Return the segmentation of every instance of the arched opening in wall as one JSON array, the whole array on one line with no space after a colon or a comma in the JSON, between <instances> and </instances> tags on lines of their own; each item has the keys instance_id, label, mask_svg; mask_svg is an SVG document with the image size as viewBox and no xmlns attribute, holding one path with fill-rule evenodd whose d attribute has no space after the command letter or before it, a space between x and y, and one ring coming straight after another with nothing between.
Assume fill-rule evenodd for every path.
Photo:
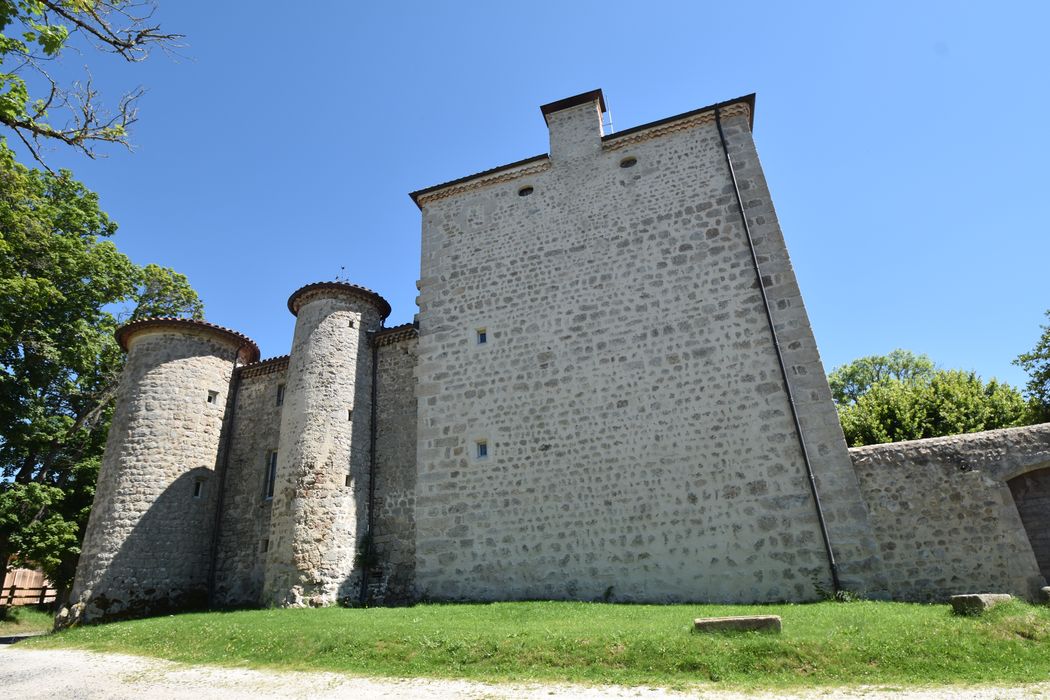
<instances>
[{"instance_id":1,"label":"arched opening in wall","mask_svg":"<svg viewBox=\"0 0 1050 700\"><path fill-rule=\"evenodd\" d=\"M1024 473L1008 481L1009 486L1026 532L1036 557L1042 575L1050 582L1050 467Z\"/></svg>"}]
</instances>

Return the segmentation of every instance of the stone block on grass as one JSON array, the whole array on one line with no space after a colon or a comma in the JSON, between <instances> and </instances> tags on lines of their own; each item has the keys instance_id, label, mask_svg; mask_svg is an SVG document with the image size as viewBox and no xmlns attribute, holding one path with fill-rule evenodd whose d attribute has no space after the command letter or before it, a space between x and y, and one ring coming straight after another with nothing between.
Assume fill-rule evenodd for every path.
<instances>
[{"instance_id":1,"label":"stone block on grass","mask_svg":"<svg viewBox=\"0 0 1050 700\"><path fill-rule=\"evenodd\" d=\"M950 603L955 614L960 615L977 615L1002 603L1012 600L1012 594L1003 594L983 593L981 594L965 594L950 596Z\"/></svg>"},{"instance_id":2,"label":"stone block on grass","mask_svg":"<svg viewBox=\"0 0 1050 700\"><path fill-rule=\"evenodd\" d=\"M698 618L694 620L694 631L701 632L746 631L758 631L780 633L782 629L782 624L780 616L774 615L759 615L755 616L739 616L704 618Z\"/></svg>"}]
</instances>

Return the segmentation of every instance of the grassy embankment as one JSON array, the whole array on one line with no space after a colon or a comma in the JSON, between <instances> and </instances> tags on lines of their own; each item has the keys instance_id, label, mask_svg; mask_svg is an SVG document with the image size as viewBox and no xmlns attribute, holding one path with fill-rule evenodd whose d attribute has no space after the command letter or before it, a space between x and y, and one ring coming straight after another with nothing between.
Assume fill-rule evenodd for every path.
<instances>
[{"instance_id":1,"label":"grassy embankment","mask_svg":"<svg viewBox=\"0 0 1050 700\"><path fill-rule=\"evenodd\" d=\"M9 608L4 616L0 617L0 637L6 637L31 632L46 631L51 629L53 624L53 615L49 612L38 609L32 606L18 606Z\"/></svg>"},{"instance_id":2,"label":"grassy embankment","mask_svg":"<svg viewBox=\"0 0 1050 700\"><path fill-rule=\"evenodd\" d=\"M723 686L757 688L867 684L1014 684L1050 680L1050 609L1019 603L1004 605L979 617L954 617L947 606L867 602L753 606L676 605L662 606L532 602L467 605L425 605L396 609L269 610L191 614L80 628L23 643L27 647L67 647L147 655L193 664L216 664L296 670L325 670L365 675L455 677L500 681L557 681L680 686L714 682ZM777 614L783 616L783 635L755 633L703 635L690 631L694 616Z\"/></svg>"}]
</instances>

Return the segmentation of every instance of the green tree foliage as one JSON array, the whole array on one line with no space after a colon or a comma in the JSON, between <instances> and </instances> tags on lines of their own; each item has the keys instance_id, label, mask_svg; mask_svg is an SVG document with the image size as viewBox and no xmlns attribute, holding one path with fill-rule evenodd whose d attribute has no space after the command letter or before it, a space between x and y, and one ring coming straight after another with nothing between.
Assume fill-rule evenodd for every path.
<instances>
[{"instance_id":1,"label":"green tree foliage","mask_svg":"<svg viewBox=\"0 0 1050 700\"><path fill-rule=\"evenodd\" d=\"M1030 400L1033 413L1039 422L1050 421L1050 324L1041 327L1042 334L1032 351L1021 354L1014 360L1014 364L1023 368L1028 374L1030 378L1026 386L1026 392ZM1050 310L1046 310L1046 316L1050 320Z\"/></svg>"},{"instance_id":2,"label":"green tree foliage","mask_svg":"<svg viewBox=\"0 0 1050 700\"><path fill-rule=\"evenodd\" d=\"M103 110L90 78L64 85L55 78L50 65L67 48L86 48L116 55L128 62L144 61L153 47L171 48L180 36L162 32L152 19L156 8L154 0L0 0L0 123L12 130L40 161L38 147L41 141L63 142L93 156L94 144L107 142L128 145L127 129L136 119L136 103L142 92L141 88L123 95L112 111Z\"/></svg>"},{"instance_id":3,"label":"green tree foliage","mask_svg":"<svg viewBox=\"0 0 1050 700\"><path fill-rule=\"evenodd\" d=\"M185 276L155 265L137 266L109 241L117 227L99 207L98 198L65 171L56 174L30 169L18 164L9 148L0 139L0 477L0 563L16 554L15 563L30 561L40 563L57 586L69 585L110 418L116 382L124 360L112 333L125 320L157 315L201 318L204 308Z\"/></svg>"},{"instance_id":4,"label":"green tree foliage","mask_svg":"<svg viewBox=\"0 0 1050 700\"><path fill-rule=\"evenodd\" d=\"M1027 403L1017 389L993 379L985 383L975 372L938 369L927 356L896 350L888 355L865 357L835 370L828 376L847 443L854 446L919 439L1024 425L1032 423L1032 416Z\"/></svg>"},{"instance_id":5,"label":"green tree foliage","mask_svg":"<svg viewBox=\"0 0 1050 700\"><path fill-rule=\"evenodd\" d=\"M876 355L864 357L842 366L830 373L828 379L834 401L840 405L853 403L879 381L891 379L907 382L928 379L934 372L935 366L932 360L925 354L917 355L908 350L896 349L885 355Z\"/></svg>"}]
</instances>

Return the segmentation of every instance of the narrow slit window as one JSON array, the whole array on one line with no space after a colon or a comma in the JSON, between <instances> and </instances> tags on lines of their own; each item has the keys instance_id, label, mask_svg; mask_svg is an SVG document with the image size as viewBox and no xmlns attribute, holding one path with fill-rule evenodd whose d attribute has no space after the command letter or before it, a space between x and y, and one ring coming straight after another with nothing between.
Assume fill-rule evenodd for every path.
<instances>
[{"instance_id":1,"label":"narrow slit window","mask_svg":"<svg viewBox=\"0 0 1050 700\"><path fill-rule=\"evenodd\" d=\"M482 459L487 458L488 454L488 445L487 441L483 440L476 441L476 455L478 459Z\"/></svg>"},{"instance_id":2,"label":"narrow slit window","mask_svg":"<svg viewBox=\"0 0 1050 700\"><path fill-rule=\"evenodd\" d=\"M487 329L481 328L476 330L476 339L478 345L485 344L487 343Z\"/></svg>"},{"instance_id":3,"label":"narrow slit window","mask_svg":"<svg viewBox=\"0 0 1050 700\"><path fill-rule=\"evenodd\" d=\"M264 496L265 500L270 500L274 497L277 465L277 450L272 450L267 453L265 479Z\"/></svg>"},{"instance_id":4,"label":"narrow slit window","mask_svg":"<svg viewBox=\"0 0 1050 700\"><path fill-rule=\"evenodd\" d=\"M203 496L204 482L201 478L194 481L193 494L193 499L201 499Z\"/></svg>"},{"instance_id":5,"label":"narrow slit window","mask_svg":"<svg viewBox=\"0 0 1050 700\"><path fill-rule=\"evenodd\" d=\"M218 395L218 391L209 390L207 396L207 403L212 404L217 404Z\"/></svg>"},{"instance_id":6,"label":"narrow slit window","mask_svg":"<svg viewBox=\"0 0 1050 700\"><path fill-rule=\"evenodd\" d=\"M345 486L348 487L352 486L352 476L348 473L345 477Z\"/></svg>"},{"instance_id":7,"label":"narrow slit window","mask_svg":"<svg viewBox=\"0 0 1050 700\"><path fill-rule=\"evenodd\" d=\"M353 409L347 409L347 419L348 421L352 421L353 415Z\"/></svg>"},{"instance_id":8,"label":"narrow slit window","mask_svg":"<svg viewBox=\"0 0 1050 700\"><path fill-rule=\"evenodd\" d=\"M276 397L276 406L282 406L284 401L285 391L285 384L277 384Z\"/></svg>"}]
</instances>

